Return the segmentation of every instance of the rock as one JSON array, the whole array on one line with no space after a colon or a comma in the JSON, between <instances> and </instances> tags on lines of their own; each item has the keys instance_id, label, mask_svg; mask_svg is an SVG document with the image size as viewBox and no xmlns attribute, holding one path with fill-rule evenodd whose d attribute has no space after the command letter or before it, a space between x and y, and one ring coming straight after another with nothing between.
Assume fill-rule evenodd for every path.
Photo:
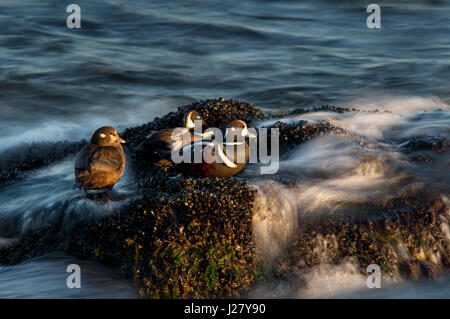
<instances>
[{"instance_id":1,"label":"rock","mask_svg":"<svg viewBox=\"0 0 450 319\"><path fill-rule=\"evenodd\" d=\"M400 197L387 200L384 206L378 207L380 214L373 216L372 220L344 217L332 217L303 220L297 232L297 237L285 253L283 257L274 262L284 266L284 272L293 273L300 269L304 269L324 263L340 264L347 257L356 256L361 274L366 275L366 267L371 264L378 264L385 273L393 277L411 279L435 277L440 273L439 267L448 267L447 260L443 257L441 262L434 260L430 253L436 254L437 246L440 256L448 256L450 249L450 245L446 242L440 226L440 215L445 215L448 208L440 196L426 191L422 191L418 194L410 194ZM337 239L327 245L326 260L316 253L318 244L333 237ZM400 243L411 260L402 261L401 253L398 249ZM408 209L411 213L397 213Z\"/></svg>"},{"instance_id":2,"label":"rock","mask_svg":"<svg viewBox=\"0 0 450 319\"><path fill-rule=\"evenodd\" d=\"M72 255L98 260L121 269L124 275L133 278L141 294L151 297L176 298L225 297L236 297L238 293L247 290L254 281L255 262L251 232L252 206L254 191L243 183L233 179L188 179L180 182L172 197L163 199L151 192L145 194L144 198L131 204L126 211L111 218L106 218L92 224L78 225L71 234L67 251Z\"/></svg>"},{"instance_id":3,"label":"rock","mask_svg":"<svg viewBox=\"0 0 450 319\"><path fill-rule=\"evenodd\" d=\"M120 134L127 141L126 150L128 164L137 178L137 192L142 195L109 216L93 221L81 221L62 231L57 224L30 232L8 247L0 248L0 264L14 264L57 249L71 255L99 261L120 270L123 275L133 279L142 296L175 298L234 297L243 296L259 280L270 282L295 278L298 272L322 263L337 264L350 259L357 261L361 273L366 275L366 266L372 263L379 264L383 272L393 277L415 278L434 276L443 268L449 268L450 244L446 239L442 225L447 219L442 217L449 208L441 197L429 190L423 190L384 200L370 208L374 213L371 217L343 216L320 216L302 221L286 251L269 265L264 265L264 256L254 248L252 229L253 203L256 192L238 177L227 179L206 179L184 178L175 167L163 168L150 165L143 156L134 151L150 131L182 125L184 114L191 109L197 110L209 126L220 127L234 119L241 119L249 123L269 118L275 119L282 115L268 114L250 104L221 98L192 103L144 125L127 129ZM304 121L287 124L280 121L274 124L280 131L280 156L293 149L296 145L325 134L339 134L364 144L364 139L326 122L311 124ZM48 152L33 152L31 147L21 161L3 166L0 182L13 180L31 170L74 153L83 146L84 142L54 144ZM322 111L347 112L358 110L323 105ZM296 185L291 176L282 181L287 186ZM441 256L438 261L429 258L436 255Z\"/></svg>"},{"instance_id":4,"label":"rock","mask_svg":"<svg viewBox=\"0 0 450 319\"><path fill-rule=\"evenodd\" d=\"M47 142L27 144L22 145L9 149L1 154L0 169L0 187L8 182L17 180L25 176L27 172L34 170L54 162L70 155L75 154L86 144L85 140L78 142L59 142L53 143Z\"/></svg>"}]
</instances>

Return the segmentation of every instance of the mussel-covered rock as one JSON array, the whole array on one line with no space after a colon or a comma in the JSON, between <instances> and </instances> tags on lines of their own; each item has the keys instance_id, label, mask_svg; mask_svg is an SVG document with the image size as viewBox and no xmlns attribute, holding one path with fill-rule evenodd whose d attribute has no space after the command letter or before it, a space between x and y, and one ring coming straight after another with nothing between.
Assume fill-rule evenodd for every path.
<instances>
[{"instance_id":1,"label":"mussel-covered rock","mask_svg":"<svg viewBox=\"0 0 450 319\"><path fill-rule=\"evenodd\" d=\"M70 254L93 259L120 268L125 275L133 278L141 293L150 297L218 297L235 296L240 292L249 288L253 281L255 262L251 232L252 204L254 191L244 184L233 179L178 180L177 188L170 197L160 197L152 193L146 193L143 198L131 204L126 211L113 217L105 218L95 223L80 225L71 234L67 249Z\"/></svg>"},{"instance_id":2,"label":"mussel-covered rock","mask_svg":"<svg viewBox=\"0 0 450 319\"><path fill-rule=\"evenodd\" d=\"M261 278L268 281L274 278L286 279L319 264L338 264L350 258L357 261L361 274L366 274L367 265L374 263L379 265L384 273L393 277L410 278L431 277L450 267L450 238L448 204L441 196L430 189L385 198L365 209L375 213L356 216L325 215L301 219L285 251L269 263L255 245L252 223L256 190L247 185L246 181L238 176L227 179L199 179L183 177L175 167L158 167L151 164L135 149L151 131L183 125L183 118L188 110L198 110L208 127L221 127L232 120L240 119L250 123L266 119L277 119L283 114L267 114L251 104L221 98L192 103L141 126L127 129L120 134L127 142L125 149L129 166L135 176L137 197L109 215L96 220L82 220L63 231L55 225L31 231L8 247L0 248L0 263L13 264L55 250L63 251L68 254L99 261L120 270L123 275L133 279L141 294L149 297L192 298L242 296ZM363 138L329 122L277 122L271 126L280 129L280 155L286 154L299 144L326 134L335 134L364 143ZM80 149L84 142L55 144L47 153L26 153L21 160L0 168L0 184L25 172L59 159ZM445 140L412 139L398 148L408 154L430 149L434 152L445 152L449 143ZM329 106L323 106L315 110L344 113L358 110ZM297 181L287 178L286 187L294 187ZM294 115L308 111L296 110L287 115Z\"/></svg>"},{"instance_id":3,"label":"mussel-covered rock","mask_svg":"<svg viewBox=\"0 0 450 319\"><path fill-rule=\"evenodd\" d=\"M382 206L378 207L381 211L376 218L362 218L334 217L306 219L300 224L292 245L289 246L284 254L273 262L275 265L270 276L280 277L280 273L287 274L295 274L321 264L341 264L350 257L354 258L361 274L367 275L366 269L368 265L373 264L379 265L383 273L392 277L396 280L403 279L413 279L433 277L449 268L450 246L450 240L445 228L448 222L448 206L441 197L431 192L423 192L402 197L388 199Z\"/></svg>"}]
</instances>

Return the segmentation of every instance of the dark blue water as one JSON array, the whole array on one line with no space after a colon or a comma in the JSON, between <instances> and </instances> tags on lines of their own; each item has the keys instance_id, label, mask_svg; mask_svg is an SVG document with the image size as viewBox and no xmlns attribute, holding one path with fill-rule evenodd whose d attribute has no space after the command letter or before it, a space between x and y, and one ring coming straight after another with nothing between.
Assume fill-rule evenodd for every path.
<instances>
[{"instance_id":1,"label":"dark blue water","mask_svg":"<svg viewBox=\"0 0 450 319\"><path fill-rule=\"evenodd\" d=\"M384 117L335 117L333 121L384 144L387 137L405 138L417 134L449 134L450 74L450 1L378 1L381 8L381 29L368 29L366 25L366 6L374 1L204 1L156 1L132 0L66 1L0 0L0 153L20 144L39 141L77 140L88 137L96 127L112 124L119 129L147 122L184 104L199 99L221 97L245 100L267 109L286 109L326 104L349 105L359 108L377 107L398 112ZM72 158L43 169L28 179L0 192L0 222L19 214L24 222L18 226L22 230L30 225L38 225L55 211L42 208L66 205L81 205L68 187L72 180ZM15 283L14 296L52 296L28 291L27 278L40 271L41 261L8 269L9 278L2 283ZM285 168L312 163L307 154L313 154L314 163L325 165L330 156L323 152L327 144L321 142L308 148L285 163ZM66 24L66 6L74 1L81 6L81 29L67 29ZM333 155L343 163L342 170L353 152ZM443 109L423 119L417 111ZM126 191L130 181L126 178L117 185L119 190ZM58 185L58 191L42 200L54 185ZM35 215L36 208L46 211L45 217ZM348 193L341 184L332 184L343 193ZM61 283L59 274L54 277L53 286ZM118 291L112 296L129 296ZM390 130L401 125L401 132ZM367 182L367 175L356 176ZM329 189L328 185L313 185ZM360 190L360 184L356 183L355 189Z\"/></svg>"},{"instance_id":2,"label":"dark blue water","mask_svg":"<svg viewBox=\"0 0 450 319\"><path fill-rule=\"evenodd\" d=\"M0 115L0 143L4 147L13 143L12 136L18 136L22 140L72 138L77 139L100 123L110 123L121 127L150 120L153 116L163 114L184 102L218 96L247 100L257 105L269 108L285 108L329 103L344 104L363 98L376 102L376 97L390 95L401 96L405 95L432 96L448 102L450 98L448 87L450 80L450 1L380 1L382 29L368 29L366 25L366 7L369 1L273 1L161 1L117 0L77 1L81 8L81 29L67 29L66 24L66 7L71 1L18 1L2 0L0 4Z\"/></svg>"}]
</instances>

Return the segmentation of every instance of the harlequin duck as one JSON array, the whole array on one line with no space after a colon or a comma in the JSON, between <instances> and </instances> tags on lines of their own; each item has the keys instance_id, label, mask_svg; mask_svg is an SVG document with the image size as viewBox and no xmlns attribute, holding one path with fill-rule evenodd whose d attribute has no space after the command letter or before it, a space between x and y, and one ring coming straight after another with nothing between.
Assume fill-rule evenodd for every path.
<instances>
[{"instance_id":1,"label":"harlequin duck","mask_svg":"<svg viewBox=\"0 0 450 319\"><path fill-rule=\"evenodd\" d=\"M194 130L195 126L195 121L202 121L200 114L194 110L190 110L185 117L185 127L183 128L179 127L166 129L158 131L151 132L143 142L134 149L142 154L154 164L160 166L172 166L171 157L171 150L178 151L183 147L183 136L188 132ZM190 140L193 141L201 138L204 135L198 136L194 135ZM176 135L173 130L177 129Z\"/></svg>"},{"instance_id":2,"label":"harlequin duck","mask_svg":"<svg viewBox=\"0 0 450 319\"><path fill-rule=\"evenodd\" d=\"M201 163L181 163L181 170L185 173L192 176L204 178L209 177L218 177L225 178L230 177L240 172L245 166L249 158L249 146L245 138L248 137L257 137L249 132L246 123L241 120L235 120L228 124L226 129L225 140L230 131L236 131L236 134L240 134L242 138L236 139L237 135L234 141L229 141L222 143L215 141L207 141L195 142L182 148L182 152L191 152L191 158L194 162L194 151L195 147L202 147L202 155L204 155L205 150L208 149L208 154L206 162L204 156ZM222 162L212 161L216 151ZM235 154L227 154L227 150L230 146L234 153Z\"/></svg>"},{"instance_id":3,"label":"harlequin duck","mask_svg":"<svg viewBox=\"0 0 450 319\"><path fill-rule=\"evenodd\" d=\"M126 143L118 134L114 127L106 126L96 130L91 139L90 143L81 150L78 154L75 161L75 176L76 182L73 188L80 188L84 190L91 190L112 189L122 175L125 167L126 158L121 143Z\"/></svg>"}]
</instances>

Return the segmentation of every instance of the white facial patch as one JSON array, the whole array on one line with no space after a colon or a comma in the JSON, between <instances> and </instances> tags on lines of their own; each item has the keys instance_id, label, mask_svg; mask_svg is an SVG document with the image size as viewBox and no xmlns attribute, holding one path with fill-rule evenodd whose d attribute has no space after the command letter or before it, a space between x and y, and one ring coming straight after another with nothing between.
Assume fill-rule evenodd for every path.
<instances>
[{"instance_id":1,"label":"white facial patch","mask_svg":"<svg viewBox=\"0 0 450 319\"><path fill-rule=\"evenodd\" d=\"M224 153L221 145L218 145L218 154L219 156L222 160L224 164L228 167L232 168L236 168L238 166L230 160Z\"/></svg>"},{"instance_id":2,"label":"white facial patch","mask_svg":"<svg viewBox=\"0 0 450 319\"><path fill-rule=\"evenodd\" d=\"M195 128L195 125L193 121L192 120L191 116L189 115L187 119L187 127L190 128Z\"/></svg>"},{"instance_id":3,"label":"white facial patch","mask_svg":"<svg viewBox=\"0 0 450 319\"><path fill-rule=\"evenodd\" d=\"M212 131L208 131L199 135L203 138L209 138L213 136L214 136L214 132ZM198 135L194 133L194 136Z\"/></svg>"},{"instance_id":4,"label":"white facial patch","mask_svg":"<svg viewBox=\"0 0 450 319\"><path fill-rule=\"evenodd\" d=\"M186 137L185 135L187 134L189 130L186 128L178 128L172 132L170 143L173 151L179 151L184 144L188 142L186 141L190 139L184 140Z\"/></svg>"},{"instance_id":5,"label":"white facial patch","mask_svg":"<svg viewBox=\"0 0 450 319\"><path fill-rule=\"evenodd\" d=\"M100 136L101 138L105 138L107 136L105 134L101 133Z\"/></svg>"}]
</instances>

